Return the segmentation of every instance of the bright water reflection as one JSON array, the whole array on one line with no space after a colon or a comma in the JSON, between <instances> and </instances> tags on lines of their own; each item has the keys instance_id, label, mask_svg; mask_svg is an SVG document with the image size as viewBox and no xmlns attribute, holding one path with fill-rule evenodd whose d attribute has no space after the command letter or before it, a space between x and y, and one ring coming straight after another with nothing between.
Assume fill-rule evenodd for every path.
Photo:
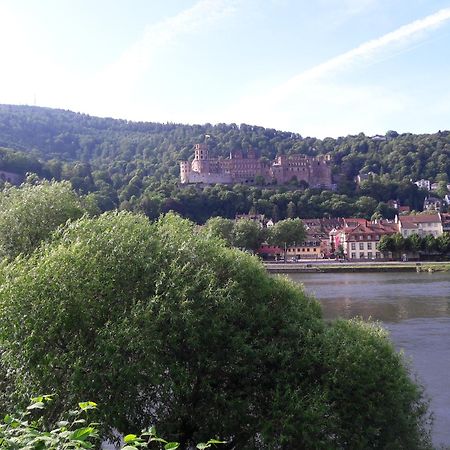
<instances>
[{"instance_id":1,"label":"bright water reflection","mask_svg":"<svg viewBox=\"0 0 450 450\"><path fill-rule=\"evenodd\" d=\"M325 319L332 319L339 317L349 318L358 316L379 321L388 329L397 348L402 350L412 361L413 370L417 373L432 400L432 409L435 415L435 422L433 436L436 445L450 445L450 273L400 273L391 272L385 273L305 274L289 274L295 282L303 283L307 291L315 294L322 304Z\"/></svg>"}]
</instances>

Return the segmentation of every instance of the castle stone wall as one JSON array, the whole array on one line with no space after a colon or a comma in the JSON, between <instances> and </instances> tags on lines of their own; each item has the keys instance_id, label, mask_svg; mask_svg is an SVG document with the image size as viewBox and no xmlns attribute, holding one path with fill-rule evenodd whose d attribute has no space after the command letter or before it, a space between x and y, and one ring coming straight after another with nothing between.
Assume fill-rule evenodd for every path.
<instances>
[{"instance_id":1,"label":"castle stone wall","mask_svg":"<svg viewBox=\"0 0 450 450\"><path fill-rule=\"evenodd\" d=\"M256 158L254 150L250 149L246 156L240 151L230 152L230 157L226 159L209 158L208 147L204 144L197 144L195 147L194 158L192 162L184 161L180 162L180 179L182 184L193 183L211 184L222 183L256 183L256 177L262 177L266 183L272 183L283 184L291 182L292 180L303 181L314 187L318 186L328 188L332 186L330 158L322 156L312 157L301 155L279 156L270 165Z\"/></svg>"}]
</instances>

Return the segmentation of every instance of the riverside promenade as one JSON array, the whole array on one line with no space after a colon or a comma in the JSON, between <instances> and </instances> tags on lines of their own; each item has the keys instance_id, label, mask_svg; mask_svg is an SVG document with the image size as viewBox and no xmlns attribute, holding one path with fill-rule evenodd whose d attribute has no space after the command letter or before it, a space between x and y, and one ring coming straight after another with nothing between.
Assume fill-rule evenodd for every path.
<instances>
[{"instance_id":1,"label":"riverside promenade","mask_svg":"<svg viewBox=\"0 0 450 450\"><path fill-rule=\"evenodd\" d=\"M297 262L263 262L269 273L297 273L310 272L317 273L340 272L389 272L393 271L402 272L425 272L450 271L450 262L414 262L384 261L380 262L368 261L360 262L350 261L322 260L301 260Z\"/></svg>"}]
</instances>

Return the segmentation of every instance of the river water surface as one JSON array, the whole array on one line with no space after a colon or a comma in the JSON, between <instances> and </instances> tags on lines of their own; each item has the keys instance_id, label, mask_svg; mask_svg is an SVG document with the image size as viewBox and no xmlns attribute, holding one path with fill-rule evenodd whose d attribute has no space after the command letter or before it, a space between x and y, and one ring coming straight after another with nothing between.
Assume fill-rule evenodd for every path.
<instances>
[{"instance_id":1,"label":"river water surface","mask_svg":"<svg viewBox=\"0 0 450 450\"><path fill-rule=\"evenodd\" d=\"M361 317L365 319L371 318L382 323L391 333L391 337L397 349L402 350L412 363L412 367L425 387L428 395L431 399L431 408L434 413L433 441L436 446L441 445L450 446L450 273L411 273L389 272L387 273L314 273L288 274L294 281L304 284L306 291L313 293L323 306L323 314L326 319Z\"/></svg>"}]
</instances>

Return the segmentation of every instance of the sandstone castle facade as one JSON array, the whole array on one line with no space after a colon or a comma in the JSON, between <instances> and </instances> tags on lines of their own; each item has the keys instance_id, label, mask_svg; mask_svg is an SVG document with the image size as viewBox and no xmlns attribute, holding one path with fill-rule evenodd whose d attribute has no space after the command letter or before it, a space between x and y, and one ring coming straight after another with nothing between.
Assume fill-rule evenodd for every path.
<instances>
[{"instance_id":1,"label":"sandstone castle facade","mask_svg":"<svg viewBox=\"0 0 450 450\"><path fill-rule=\"evenodd\" d=\"M182 184L214 184L218 183L225 184L241 183L246 184L257 184L263 180L267 184L284 184L294 180L306 182L311 187L332 188L330 156L323 156L311 157L303 155L278 156L275 160L269 163L256 157L255 151L251 147L245 155L240 151L231 152L229 158L210 158L207 144L195 144L194 157L193 161L180 161L180 179Z\"/></svg>"}]
</instances>

